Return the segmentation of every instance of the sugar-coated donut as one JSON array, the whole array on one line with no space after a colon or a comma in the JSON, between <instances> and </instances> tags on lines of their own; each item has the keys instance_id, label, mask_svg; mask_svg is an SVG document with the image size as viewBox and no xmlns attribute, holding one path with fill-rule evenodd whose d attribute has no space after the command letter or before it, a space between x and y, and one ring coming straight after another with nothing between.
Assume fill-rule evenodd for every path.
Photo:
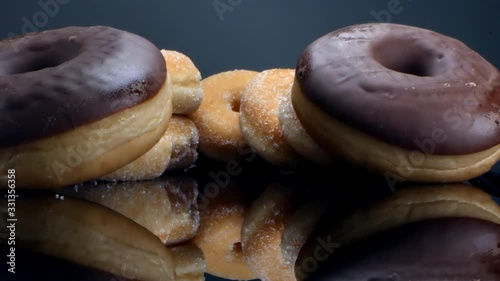
<instances>
[{"instance_id":1,"label":"sugar-coated donut","mask_svg":"<svg viewBox=\"0 0 500 281\"><path fill-rule=\"evenodd\" d=\"M187 168L196 162L198 155L197 148L199 139L197 127L191 120L186 117L179 115L172 115L171 119L164 134L160 140L154 147L137 159L123 167L109 174L99 178L99 180L110 181L138 181L155 179L159 177L167 171L183 169Z\"/></svg>"},{"instance_id":2,"label":"sugar-coated donut","mask_svg":"<svg viewBox=\"0 0 500 281\"><path fill-rule=\"evenodd\" d=\"M155 179L161 176L165 171L171 161L171 157L173 146L171 137L167 126L167 130L161 138L159 142L154 145L150 150L134 161L115 171L99 178L99 180L108 181L138 181ZM172 117L169 125L172 121Z\"/></svg>"},{"instance_id":3,"label":"sugar-coated donut","mask_svg":"<svg viewBox=\"0 0 500 281\"><path fill-rule=\"evenodd\" d=\"M87 200L99 204L117 212L134 221L154 234L166 245L174 245L189 240L195 236L199 226L199 214L196 201L198 196L197 185L194 180L183 178L164 177L151 181L108 183L101 183L95 184L91 182L57 191L58 196L72 197Z\"/></svg>"},{"instance_id":4,"label":"sugar-coated donut","mask_svg":"<svg viewBox=\"0 0 500 281\"><path fill-rule=\"evenodd\" d=\"M173 115L167 128L167 133L171 140L172 146L170 161L167 167L167 171L174 170L184 169L188 168L195 163L198 158L198 154L199 134L198 129L193 121L186 117L179 115Z\"/></svg>"},{"instance_id":5,"label":"sugar-coated donut","mask_svg":"<svg viewBox=\"0 0 500 281\"><path fill-rule=\"evenodd\" d=\"M200 206L200 227L193 241L197 246L201 248L205 256L207 264L207 273L223 278L233 280L251 280L257 277L251 272L244 259L241 244L241 240L243 220L249 209L251 204L251 199L247 198L240 185L231 183L221 191L216 197L210 199L206 204Z\"/></svg>"},{"instance_id":6,"label":"sugar-coated donut","mask_svg":"<svg viewBox=\"0 0 500 281\"><path fill-rule=\"evenodd\" d=\"M175 265L171 250L167 247L152 233L131 220L108 208L88 201L64 197L56 197L38 196L29 198L20 198L16 203L16 218L24 223L18 224L16 230L16 247L27 248L34 251L73 262L79 265L94 268L132 280L155 281L175 281ZM6 200L0 201L2 211L7 208ZM1 242L7 244L6 236L2 234Z\"/></svg>"},{"instance_id":7,"label":"sugar-coated donut","mask_svg":"<svg viewBox=\"0 0 500 281\"><path fill-rule=\"evenodd\" d=\"M200 132L200 141L199 148L201 152L209 158L221 161L228 161L242 158L242 149L246 145L241 132L239 120L240 103L241 97L247 85L259 72L248 70L233 70L215 74L202 80L202 86L205 96L199 108L191 117L196 124Z\"/></svg>"},{"instance_id":8,"label":"sugar-coated donut","mask_svg":"<svg viewBox=\"0 0 500 281\"><path fill-rule=\"evenodd\" d=\"M147 40L137 35L105 26L73 27L27 34L21 37L0 41L0 102L2 109L0 145L0 186L7 186L7 170L16 169L16 188L54 188L94 179L109 173L140 157L157 143L165 131L171 115L171 89L168 85L165 61L159 49Z\"/></svg>"},{"instance_id":9,"label":"sugar-coated donut","mask_svg":"<svg viewBox=\"0 0 500 281\"><path fill-rule=\"evenodd\" d=\"M283 97L280 103L278 116L281 130L287 142L295 151L311 161L320 164L327 164L331 162L333 158L328 151L324 149L316 143L307 132L302 125L295 112L291 99L291 91Z\"/></svg>"},{"instance_id":10,"label":"sugar-coated donut","mask_svg":"<svg viewBox=\"0 0 500 281\"><path fill-rule=\"evenodd\" d=\"M295 74L292 69L271 69L260 72L252 79L246 88L242 96L240 104L240 125L242 133L244 139L254 151L270 163L279 167L292 167L297 165L301 160L299 156L287 142L282 132L278 117L279 107L280 102L284 96L290 94Z\"/></svg>"},{"instance_id":11,"label":"sugar-coated donut","mask_svg":"<svg viewBox=\"0 0 500 281\"><path fill-rule=\"evenodd\" d=\"M186 55L180 52L173 50L168 50L162 49L161 52L164 56L172 83L173 91L172 99L173 101L173 114L180 114L185 115L193 113L199 107L202 102L204 95L201 85L201 73L190 58Z\"/></svg>"},{"instance_id":12,"label":"sugar-coated donut","mask_svg":"<svg viewBox=\"0 0 500 281\"><path fill-rule=\"evenodd\" d=\"M406 180L430 182L448 182L468 180L482 174L491 168L500 156L500 131L498 127L500 120L500 73L495 67L460 41L426 29L395 24L381 23L371 23L351 26L337 30L318 39L304 50L297 64L292 99L293 104L299 118L306 129L321 145L355 163L399 180Z\"/></svg>"}]
</instances>

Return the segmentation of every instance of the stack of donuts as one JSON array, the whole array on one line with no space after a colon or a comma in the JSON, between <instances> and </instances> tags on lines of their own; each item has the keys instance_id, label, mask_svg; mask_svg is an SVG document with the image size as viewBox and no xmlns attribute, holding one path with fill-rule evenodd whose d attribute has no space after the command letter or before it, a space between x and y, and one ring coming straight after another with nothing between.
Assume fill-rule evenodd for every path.
<instances>
[{"instance_id":1,"label":"stack of donuts","mask_svg":"<svg viewBox=\"0 0 500 281\"><path fill-rule=\"evenodd\" d=\"M241 70L220 73L207 78L202 82L206 97L192 117L200 131L200 151L211 158L226 161L240 157L245 144L274 166L291 169L312 163L327 164L337 161L344 161L384 175L396 181L439 182L454 182L463 181L482 175L496 163L500 156L500 112L498 108L500 78L498 70L486 60L458 40L424 29L394 24L362 24L337 30L315 41L302 52L295 69L271 69L260 72Z\"/></svg>"},{"instance_id":2,"label":"stack of donuts","mask_svg":"<svg viewBox=\"0 0 500 281\"><path fill-rule=\"evenodd\" d=\"M347 26L320 37L304 49L294 67L262 70L234 69L204 77L189 56L175 50L161 49L141 36L107 26L71 27L29 34L0 42L0 132L0 186L9 192L0 205L4 223L10 217L19 218L15 240L27 257L73 269L56 273L39 264L34 272L47 274L47 279L74 279L74 271L93 280L109 280L114 277L126 280L204 280L205 273L232 280L468 280L500 280L500 208L490 195L468 182L487 173L500 157L500 71L487 60L456 39L425 29L397 24L375 23ZM0 243L9 244L7 226L0 228Z\"/></svg>"},{"instance_id":3,"label":"stack of donuts","mask_svg":"<svg viewBox=\"0 0 500 281\"><path fill-rule=\"evenodd\" d=\"M1 184L9 193L1 203L2 222L2 249L17 254L9 246L17 245L20 251L17 271L24 280L117 280L204 280L206 263L203 252L192 241L199 227L198 192L196 180L188 177L160 176L189 168L197 160L198 130L187 116L196 110L202 99L201 74L188 56L173 50L161 50L141 36L106 26L86 27L71 27L29 34L0 42L1 126L2 135L0 155ZM19 219L15 234L16 240L4 241L8 237L7 218ZM52 270L63 266L65 270ZM11 47L18 43L18 50Z\"/></svg>"}]
</instances>

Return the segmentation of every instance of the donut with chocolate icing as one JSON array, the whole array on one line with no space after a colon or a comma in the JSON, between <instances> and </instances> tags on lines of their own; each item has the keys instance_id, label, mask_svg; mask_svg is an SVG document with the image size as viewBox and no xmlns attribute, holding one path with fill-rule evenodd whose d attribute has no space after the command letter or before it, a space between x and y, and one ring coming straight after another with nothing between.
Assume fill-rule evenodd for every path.
<instances>
[{"instance_id":1,"label":"donut with chocolate icing","mask_svg":"<svg viewBox=\"0 0 500 281\"><path fill-rule=\"evenodd\" d=\"M6 170L16 169L16 187L52 188L90 180L107 174L138 158L157 143L165 131L172 112L171 89L168 82L165 60L157 47L143 37L127 32L104 26L70 27L28 34L17 38L0 41L0 106L2 113L0 120L0 186L6 186Z\"/></svg>"},{"instance_id":2,"label":"donut with chocolate icing","mask_svg":"<svg viewBox=\"0 0 500 281\"><path fill-rule=\"evenodd\" d=\"M431 182L447 182L467 180L480 175L490 169L500 156L500 75L498 70L483 57L458 40L430 30L397 24L372 23L351 26L329 33L310 44L303 52L297 64L292 97L293 106L306 130L325 148L357 164L399 180Z\"/></svg>"}]
</instances>

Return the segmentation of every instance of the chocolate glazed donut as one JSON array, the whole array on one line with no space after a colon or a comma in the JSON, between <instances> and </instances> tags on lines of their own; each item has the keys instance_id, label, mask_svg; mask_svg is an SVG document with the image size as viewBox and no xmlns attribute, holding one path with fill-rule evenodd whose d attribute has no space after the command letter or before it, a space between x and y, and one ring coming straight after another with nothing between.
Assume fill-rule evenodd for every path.
<instances>
[{"instance_id":1,"label":"chocolate glazed donut","mask_svg":"<svg viewBox=\"0 0 500 281\"><path fill-rule=\"evenodd\" d=\"M496 162L500 155L500 76L497 69L477 53L458 40L426 29L395 24L375 23L351 26L335 31L320 38L306 48L298 61L292 100L299 118L306 128L325 147L360 165L364 165L376 171L415 181L437 181L441 182L466 180L484 173Z\"/></svg>"},{"instance_id":2,"label":"chocolate glazed donut","mask_svg":"<svg viewBox=\"0 0 500 281\"><path fill-rule=\"evenodd\" d=\"M8 169L16 169L18 186L32 185L36 186L55 187L95 178L111 172L139 157L154 145L164 132L171 115L171 90L168 86L166 65L159 49L147 40L137 35L105 26L71 27L29 34L0 42L0 109L3 113L0 122L0 181Z\"/></svg>"}]
</instances>

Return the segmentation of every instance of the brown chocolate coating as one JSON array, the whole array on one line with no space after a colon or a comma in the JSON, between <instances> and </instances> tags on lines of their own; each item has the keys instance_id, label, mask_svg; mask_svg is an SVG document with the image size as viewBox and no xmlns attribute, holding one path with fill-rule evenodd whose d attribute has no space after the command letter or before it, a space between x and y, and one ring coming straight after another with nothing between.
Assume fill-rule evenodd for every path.
<instances>
[{"instance_id":1,"label":"brown chocolate coating","mask_svg":"<svg viewBox=\"0 0 500 281\"><path fill-rule=\"evenodd\" d=\"M310 265L303 264L301 275L309 280L313 281L360 281L373 280L396 281L416 280L423 281L443 281L447 280L464 281L476 280L489 281L500 280L500 226L492 223L476 219L460 218L445 218L414 223L385 232L350 246L333 251L326 261L315 262L320 268L313 272L314 261L309 261Z\"/></svg>"},{"instance_id":2,"label":"brown chocolate coating","mask_svg":"<svg viewBox=\"0 0 500 281\"><path fill-rule=\"evenodd\" d=\"M28 142L62 133L101 119L138 104L156 95L166 79L166 67L165 62L158 48L148 40L135 34L104 26L70 27L30 34L12 39L0 41L0 109L2 116L0 120L0 147L6 147Z\"/></svg>"},{"instance_id":3,"label":"brown chocolate coating","mask_svg":"<svg viewBox=\"0 0 500 281\"><path fill-rule=\"evenodd\" d=\"M390 144L412 150L420 150L425 153L448 155L464 155L487 149L500 143L500 75L497 69L477 53L458 40L429 30L403 25L383 23L374 23L351 26L335 31L320 38L306 48L299 59L296 70L297 81L304 95L317 106L336 119Z\"/></svg>"}]
</instances>

